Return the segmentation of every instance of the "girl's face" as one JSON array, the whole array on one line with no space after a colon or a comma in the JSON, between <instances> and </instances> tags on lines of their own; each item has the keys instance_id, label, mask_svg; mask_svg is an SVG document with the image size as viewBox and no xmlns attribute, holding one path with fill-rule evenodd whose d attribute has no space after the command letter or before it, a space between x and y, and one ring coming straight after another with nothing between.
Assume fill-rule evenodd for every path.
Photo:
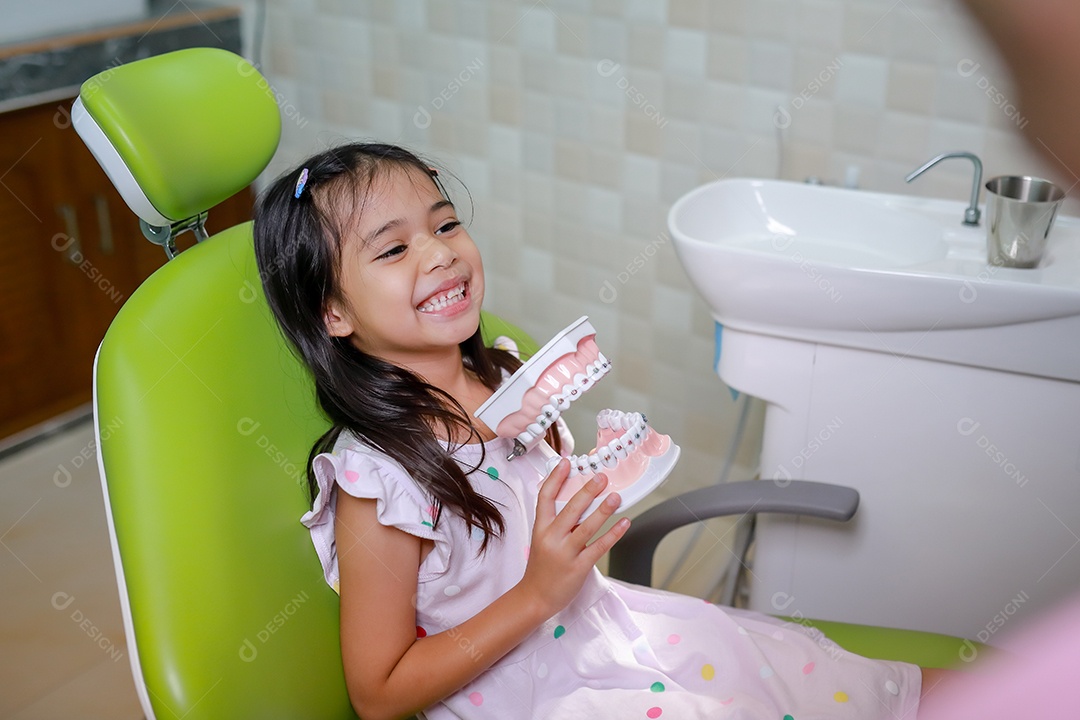
<instances>
[{"instance_id":1,"label":"girl's face","mask_svg":"<svg viewBox=\"0 0 1080 720\"><path fill-rule=\"evenodd\" d=\"M341 300L329 300L324 317L331 336L349 337L360 350L406 368L442 356L477 331L484 290L483 269L479 251L457 217L455 207L442 196L431 178L415 169L394 169L371 186L356 226L343 243L339 282Z\"/></svg>"}]
</instances>

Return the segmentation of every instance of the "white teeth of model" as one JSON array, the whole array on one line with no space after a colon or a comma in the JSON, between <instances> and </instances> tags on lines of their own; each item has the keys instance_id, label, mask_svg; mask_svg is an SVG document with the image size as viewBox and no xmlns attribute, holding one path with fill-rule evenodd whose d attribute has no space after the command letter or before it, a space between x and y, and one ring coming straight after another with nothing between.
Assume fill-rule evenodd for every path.
<instances>
[{"instance_id":1,"label":"white teeth of model","mask_svg":"<svg viewBox=\"0 0 1080 720\"><path fill-rule=\"evenodd\" d=\"M560 412L567 410L570 406L571 402L568 398L563 395L554 395L551 399L554 403Z\"/></svg>"},{"instance_id":2,"label":"white teeth of model","mask_svg":"<svg viewBox=\"0 0 1080 720\"><path fill-rule=\"evenodd\" d=\"M570 400L576 399L580 393L578 388L571 384L566 384L568 385L563 386L562 391L563 396Z\"/></svg>"},{"instance_id":3,"label":"white teeth of model","mask_svg":"<svg viewBox=\"0 0 1080 720\"><path fill-rule=\"evenodd\" d=\"M610 428L616 431L624 431L628 428L627 421L627 414L621 411L616 410L612 410L609 420Z\"/></svg>"},{"instance_id":4,"label":"white teeth of model","mask_svg":"<svg viewBox=\"0 0 1080 720\"><path fill-rule=\"evenodd\" d=\"M539 437L543 435L545 431L543 427L536 423L532 423L527 426L527 431L535 437Z\"/></svg>"},{"instance_id":5,"label":"white teeth of model","mask_svg":"<svg viewBox=\"0 0 1080 720\"><path fill-rule=\"evenodd\" d=\"M578 387L581 392L585 392L593 384L593 380L582 373L576 373L573 378L574 385Z\"/></svg>"},{"instance_id":6,"label":"white teeth of model","mask_svg":"<svg viewBox=\"0 0 1080 720\"><path fill-rule=\"evenodd\" d=\"M598 414L596 420L598 428L603 429L610 429L610 418L611 410L605 409Z\"/></svg>"},{"instance_id":7,"label":"white teeth of model","mask_svg":"<svg viewBox=\"0 0 1080 720\"><path fill-rule=\"evenodd\" d=\"M546 403L541 409L543 416L547 418L549 422L553 422L560 416L560 411L551 405Z\"/></svg>"},{"instance_id":8,"label":"white teeth of model","mask_svg":"<svg viewBox=\"0 0 1080 720\"><path fill-rule=\"evenodd\" d=\"M593 454L588 456L588 462L590 470L594 473L598 472L602 466L599 456L597 454Z\"/></svg>"},{"instance_id":9,"label":"white teeth of model","mask_svg":"<svg viewBox=\"0 0 1080 720\"><path fill-rule=\"evenodd\" d=\"M626 459L629 454L625 446L620 439L611 441L608 445L609 448L618 460Z\"/></svg>"},{"instance_id":10,"label":"white teeth of model","mask_svg":"<svg viewBox=\"0 0 1080 720\"><path fill-rule=\"evenodd\" d=\"M613 430L626 430L626 413L619 411L614 411L611 420L611 426Z\"/></svg>"},{"instance_id":11,"label":"white teeth of model","mask_svg":"<svg viewBox=\"0 0 1080 720\"><path fill-rule=\"evenodd\" d=\"M537 436L527 431L524 431L517 436L517 440L526 446L536 438Z\"/></svg>"}]
</instances>

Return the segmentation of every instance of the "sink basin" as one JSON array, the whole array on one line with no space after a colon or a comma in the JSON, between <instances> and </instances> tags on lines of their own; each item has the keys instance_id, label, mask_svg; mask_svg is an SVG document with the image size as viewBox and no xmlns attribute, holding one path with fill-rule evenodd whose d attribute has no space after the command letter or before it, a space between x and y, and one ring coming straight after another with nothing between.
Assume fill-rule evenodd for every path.
<instances>
[{"instance_id":1,"label":"sink basin","mask_svg":"<svg viewBox=\"0 0 1080 720\"><path fill-rule=\"evenodd\" d=\"M758 466L762 480L817 479L855 488L861 497L858 516L843 526L778 515L757 518L751 610L776 612L776 597L795 599L799 612L809 617L915 629L983 639L994 630L985 622L1005 607L1031 618L1075 595L1080 553L1071 553L1080 523L1080 470L1076 443L1080 413L1080 219L1060 216L1051 232L1042 265L1032 271L987 265L986 227L963 226L964 203L762 180L730 179L697 188L675 203L668 218L677 255L719 324L717 372L728 386L761 400L765 408ZM926 602L936 597L959 598L963 602Z\"/></svg>"},{"instance_id":2,"label":"sink basin","mask_svg":"<svg viewBox=\"0 0 1080 720\"><path fill-rule=\"evenodd\" d=\"M986 228L961 225L965 203L767 180L727 179L699 187L676 202L668 217L676 251L686 271L719 322L732 327L783 334L819 330L862 333L931 331L1011 325L1080 315L1080 218L1059 217L1052 231L1042 265L1031 270L989 266L986 259Z\"/></svg>"}]
</instances>

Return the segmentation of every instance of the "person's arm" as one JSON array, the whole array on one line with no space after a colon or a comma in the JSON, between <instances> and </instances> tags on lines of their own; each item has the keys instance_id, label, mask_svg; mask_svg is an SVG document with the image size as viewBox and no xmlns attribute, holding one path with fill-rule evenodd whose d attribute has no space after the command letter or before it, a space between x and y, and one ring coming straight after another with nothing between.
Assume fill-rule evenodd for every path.
<instances>
[{"instance_id":1,"label":"person's arm","mask_svg":"<svg viewBox=\"0 0 1080 720\"><path fill-rule=\"evenodd\" d=\"M1029 122L1023 127L1034 147L1055 166L1064 168L1075 178L1080 178L1080 134L1076 131L1080 116L1080 3L1075 0L963 0L971 13L982 25L1010 67L1018 96L1016 103L1022 116Z\"/></svg>"},{"instance_id":2,"label":"person's arm","mask_svg":"<svg viewBox=\"0 0 1080 720\"><path fill-rule=\"evenodd\" d=\"M397 529L377 523L374 501L338 494L336 525L341 601L341 644L348 691L355 710L366 720L404 717L429 706L459 690L521 642L543 622L573 600L593 565L624 533L629 523L620 522L591 544L586 544L618 506L617 495L611 504L604 504L578 527L574 522L604 486L588 486L579 491L559 516L554 517L554 497L568 473L569 464L564 460L543 485L529 563L522 581L475 616L453 629L417 639L414 608L422 540Z\"/></svg>"}]
</instances>

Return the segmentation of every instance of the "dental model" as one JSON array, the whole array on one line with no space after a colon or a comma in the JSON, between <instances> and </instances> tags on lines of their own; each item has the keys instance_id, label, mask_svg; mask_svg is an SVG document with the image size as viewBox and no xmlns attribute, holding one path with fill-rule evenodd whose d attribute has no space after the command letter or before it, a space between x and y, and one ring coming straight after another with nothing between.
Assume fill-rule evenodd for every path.
<instances>
[{"instance_id":1,"label":"dental model","mask_svg":"<svg viewBox=\"0 0 1080 720\"><path fill-rule=\"evenodd\" d=\"M524 455L545 478L561 458L544 440L547 431L568 408L610 370L611 364L598 349L595 340L595 330L586 317L582 317L558 334L530 359L477 410L475 415L501 437L514 438L514 447L508 457L509 461ZM619 510L625 510L660 485L667 477L679 457L679 448L668 437L653 430L644 415L607 409L597 415L597 444L589 453L568 456L571 466L570 475L556 498L556 509L560 510L581 487L596 474L602 472L608 477L608 486L585 512L590 514L610 492L618 491L622 500Z\"/></svg>"}]
</instances>

